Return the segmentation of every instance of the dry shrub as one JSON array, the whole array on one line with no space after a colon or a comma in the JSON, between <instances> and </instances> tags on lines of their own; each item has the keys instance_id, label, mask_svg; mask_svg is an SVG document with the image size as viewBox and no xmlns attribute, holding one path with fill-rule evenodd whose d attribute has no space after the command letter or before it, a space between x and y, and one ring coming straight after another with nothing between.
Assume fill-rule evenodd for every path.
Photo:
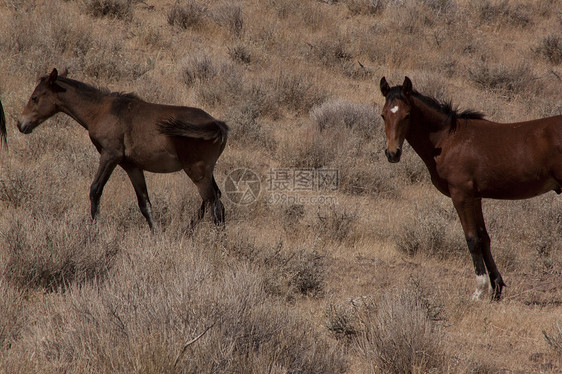
<instances>
[{"instance_id":1,"label":"dry shrub","mask_svg":"<svg viewBox=\"0 0 562 374\"><path fill-rule=\"evenodd\" d=\"M259 118L261 110L255 102L251 101L231 107L227 110L228 116L228 124L230 128L229 138L234 142L246 145L254 145L263 149L269 149L274 148L276 144L269 128Z\"/></svg>"},{"instance_id":2,"label":"dry shrub","mask_svg":"<svg viewBox=\"0 0 562 374\"><path fill-rule=\"evenodd\" d=\"M217 24L224 28L228 31L233 35L237 37L241 36L243 31L244 25L244 18L242 9L238 2L234 3L228 2L223 3L213 10L213 18Z\"/></svg>"},{"instance_id":3,"label":"dry shrub","mask_svg":"<svg viewBox=\"0 0 562 374\"><path fill-rule=\"evenodd\" d=\"M275 154L285 167L308 168L315 168L330 167L334 165L334 161L343 148L342 143L345 139L343 133L338 129L330 129L323 132L316 126L308 126L303 129L297 129L297 134L292 133L288 135L279 142Z\"/></svg>"},{"instance_id":4,"label":"dry shrub","mask_svg":"<svg viewBox=\"0 0 562 374\"><path fill-rule=\"evenodd\" d=\"M340 67L344 66L354 57L354 53L350 49L351 44L347 37L338 33L334 33L323 37L309 45L313 58L328 67Z\"/></svg>"},{"instance_id":5,"label":"dry shrub","mask_svg":"<svg viewBox=\"0 0 562 374\"><path fill-rule=\"evenodd\" d=\"M327 95L324 90L317 86L314 76L305 72L292 72L282 69L268 76L250 80L242 67L225 58L212 58L206 53L191 56L180 63L180 71L184 82L189 86L195 87L199 99L204 103L211 106L221 105L242 108L245 113L250 107L251 116L269 115L275 117L279 116L282 108L297 113L305 113L313 106L325 100Z\"/></svg>"},{"instance_id":6,"label":"dry shrub","mask_svg":"<svg viewBox=\"0 0 562 374\"><path fill-rule=\"evenodd\" d=\"M317 220L314 226L319 235L328 239L341 242L349 238L350 233L354 223L358 220L358 215L356 211L351 211L333 205L323 212L319 211L317 214Z\"/></svg>"},{"instance_id":7,"label":"dry shrub","mask_svg":"<svg viewBox=\"0 0 562 374\"><path fill-rule=\"evenodd\" d=\"M180 63L180 70L183 80L186 85L191 86L197 82L206 82L214 78L219 74L220 68L213 61L209 55L205 54L199 54L197 55L191 55Z\"/></svg>"},{"instance_id":8,"label":"dry shrub","mask_svg":"<svg viewBox=\"0 0 562 374\"><path fill-rule=\"evenodd\" d=\"M128 20L132 18L135 4L141 0L82 0L85 11L95 17L112 17L124 20Z\"/></svg>"},{"instance_id":9,"label":"dry shrub","mask_svg":"<svg viewBox=\"0 0 562 374\"><path fill-rule=\"evenodd\" d=\"M486 24L492 24L500 26L508 25L516 27L525 27L532 24L531 17L531 11L529 6L522 4L513 4L508 0L484 0L479 2L474 3L479 13L480 21Z\"/></svg>"},{"instance_id":10,"label":"dry shrub","mask_svg":"<svg viewBox=\"0 0 562 374\"><path fill-rule=\"evenodd\" d=\"M552 333L548 333L543 330L543 334L548 346L550 350L552 350L554 354L562 358L562 324L557 322L555 327L553 329Z\"/></svg>"},{"instance_id":11,"label":"dry shrub","mask_svg":"<svg viewBox=\"0 0 562 374\"><path fill-rule=\"evenodd\" d=\"M340 98L335 99L330 99L319 105L312 108L310 112L311 121L317 125L322 130L329 128L344 128L351 129L356 132L360 136L369 139L375 136L379 136L382 130L380 117L377 108L371 105L365 104L359 104L346 101Z\"/></svg>"},{"instance_id":12,"label":"dry shrub","mask_svg":"<svg viewBox=\"0 0 562 374\"><path fill-rule=\"evenodd\" d=\"M180 73L186 85L194 87L197 93L198 99L203 103L210 106L215 106L220 104L227 105L235 103L242 98L240 95L244 88L244 78L242 68L231 61L224 58L213 58L209 55L205 53L192 55L180 62Z\"/></svg>"},{"instance_id":13,"label":"dry shrub","mask_svg":"<svg viewBox=\"0 0 562 374\"><path fill-rule=\"evenodd\" d=\"M18 8L1 28L0 46L17 56L18 68L24 68L36 77L50 70L54 66L60 66L62 60L65 65L80 63L92 46L92 31L89 23L82 22L81 17L70 7L66 7L55 2L47 2L28 11L23 8Z\"/></svg>"},{"instance_id":14,"label":"dry shrub","mask_svg":"<svg viewBox=\"0 0 562 374\"><path fill-rule=\"evenodd\" d=\"M24 67L34 76L44 75L55 67L69 67L71 71L80 71L91 77L112 79L123 78L137 78L150 69L136 58L123 57L124 39L119 32L111 33L100 32L91 20L77 13L73 7L62 5L58 2L47 2L28 13L18 11L1 31L3 34L0 43L17 55L20 62L25 61Z\"/></svg>"},{"instance_id":15,"label":"dry shrub","mask_svg":"<svg viewBox=\"0 0 562 374\"><path fill-rule=\"evenodd\" d=\"M169 9L167 16L168 24L184 29L195 27L201 25L205 19L207 10L196 2L195 0L185 0L181 6L179 1Z\"/></svg>"},{"instance_id":16,"label":"dry shrub","mask_svg":"<svg viewBox=\"0 0 562 374\"><path fill-rule=\"evenodd\" d=\"M395 236L397 248L402 252L410 256L422 253L442 259L466 253L466 245L457 215L450 201L429 200L420 203L416 203L410 213L401 215L400 230Z\"/></svg>"},{"instance_id":17,"label":"dry shrub","mask_svg":"<svg viewBox=\"0 0 562 374\"><path fill-rule=\"evenodd\" d=\"M325 100L327 96L326 92L316 84L314 76L306 72L301 72L293 73L288 70L280 70L273 82L269 82L274 85L278 101L284 105L289 110L298 113L306 113L314 106Z\"/></svg>"},{"instance_id":18,"label":"dry shrub","mask_svg":"<svg viewBox=\"0 0 562 374\"><path fill-rule=\"evenodd\" d=\"M7 167L2 170L2 174L0 176L0 201L5 203L7 208L18 208L25 205L31 201L33 196L33 191L36 181L29 170Z\"/></svg>"},{"instance_id":19,"label":"dry shrub","mask_svg":"<svg viewBox=\"0 0 562 374\"><path fill-rule=\"evenodd\" d=\"M419 35L423 34L424 30L433 28L436 22L443 22L443 20L438 18L438 14L427 7L423 1L405 0L407 1L397 1L388 5L387 9L395 29L399 30L406 35L414 36L416 40L419 40Z\"/></svg>"},{"instance_id":20,"label":"dry shrub","mask_svg":"<svg viewBox=\"0 0 562 374\"><path fill-rule=\"evenodd\" d=\"M324 312L326 328L339 340L343 339L348 342L357 337L361 333L360 318L360 314L363 310L363 308L370 307L373 302L374 301L367 297L361 297L354 299L349 299L344 302L336 303L330 303L326 308Z\"/></svg>"},{"instance_id":21,"label":"dry shrub","mask_svg":"<svg viewBox=\"0 0 562 374\"><path fill-rule=\"evenodd\" d=\"M507 65L503 63L491 64L484 61L480 61L471 68L468 69L468 76L479 88L491 90L506 96L512 98L516 95L525 93L527 95L531 92L536 92L536 87L535 82L536 78L533 72L527 64L523 63L516 65Z\"/></svg>"},{"instance_id":22,"label":"dry shrub","mask_svg":"<svg viewBox=\"0 0 562 374\"><path fill-rule=\"evenodd\" d=\"M533 52L537 54L542 58L547 61L555 65L558 65L562 63L562 37L558 34L553 33L548 35L541 38L537 44L536 48L533 48Z\"/></svg>"},{"instance_id":23,"label":"dry shrub","mask_svg":"<svg viewBox=\"0 0 562 374\"><path fill-rule=\"evenodd\" d=\"M253 61L252 54L250 49L247 45L241 44L236 44L233 46L228 48L228 52L229 56L233 61L244 64L249 64Z\"/></svg>"},{"instance_id":24,"label":"dry shrub","mask_svg":"<svg viewBox=\"0 0 562 374\"><path fill-rule=\"evenodd\" d=\"M439 372L446 369L443 339L437 325L434 321L434 312L433 305L415 286L400 290L394 290L384 295L378 303L367 303L360 315L361 321L361 334L356 339L356 345L359 352L369 364L372 372L399 373L432 372Z\"/></svg>"},{"instance_id":25,"label":"dry shrub","mask_svg":"<svg viewBox=\"0 0 562 374\"><path fill-rule=\"evenodd\" d=\"M0 307L0 356L14 344L17 342L21 334L21 330L25 326L26 316L26 306L24 293L17 289L14 285L9 283L4 278L0 278L0 300L2 300ZM4 258L3 254L0 254L0 258Z\"/></svg>"},{"instance_id":26,"label":"dry shrub","mask_svg":"<svg viewBox=\"0 0 562 374\"><path fill-rule=\"evenodd\" d=\"M3 278L20 287L27 288L34 288L38 287L53 291L76 282L80 283L93 278L103 279L111 267L113 258L117 252L117 245L113 235L102 233L99 228L89 222L89 218L77 219L69 216L61 217L44 217L32 216L26 212L12 215L10 222L3 223L4 227L0 238L3 250L2 256L6 259L3 265L1 273Z\"/></svg>"},{"instance_id":27,"label":"dry shrub","mask_svg":"<svg viewBox=\"0 0 562 374\"><path fill-rule=\"evenodd\" d=\"M232 373L264 372L343 373L347 367L341 352L331 347L311 323L301 317L287 305L265 293L259 274L254 267L238 263L230 257L228 264L194 243L164 237L156 239L146 236L128 239L127 246L123 258L115 272L103 282L94 282L72 287L65 294L54 294L32 315L35 321L9 352L3 366L10 372L25 372L29 367L27 360L16 359L26 352L34 351L33 364L48 372L63 369L70 372L114 371L127 372L160 372L191 373L195 372Z\"/></svg>"},{"instance_id":28,"label":"dry shrub","mask_svg":"<svg viewBox=\"0 0 562 374\"><path fill-rule=\"evenodd\" d=\"M352 14L357 15L357 14L374 15L381 13L384 9L385 5L383 0L346 0L342 2L344 2L347 6Z\"/></svg>"},{"instance_id":29,"label":"dry shrub","mask_svg":"<svg viewBox=\"0 0 562 374\"><path fill-rule=\"evenodd\" d=\"M257 245L251 241L242 237L238 237L228 245L227 250L238 258L248 262L259 269L262 275L265 289L269 294L283 296L289 300L293 299L298 295L303 295L315 297L321 297L324 293L327 263L326 257L315 250L311 250L304 248L288 248L281 242L274 246Z\"/></svg>"},{"instance_id":30,"label":"dry shrub","mask_svg":"<svg viewBox=\"0 0 562 374\"><path fill-rule=\"evenodd\" d=\"M519 270L524 266L530 265L530 271L541 276L546 275L552 279L561 279L562 275L562 241L558 234L562 226L562 214L560 209L562 205L557 197L546 193L542 196L527 200L513 202L487 201L485 207L485 213L488 223L488 231L496 233L497 242L502 244L501 248L505 248L504 252L499 252L500 256L499 261L506 263L508 269ZM527 264L521 261L521 256L512 248L518 246L524 240L531 252L533 261ZM518 217L517 221L512 219L512 217Z\"/></svg>"}]
</instances>

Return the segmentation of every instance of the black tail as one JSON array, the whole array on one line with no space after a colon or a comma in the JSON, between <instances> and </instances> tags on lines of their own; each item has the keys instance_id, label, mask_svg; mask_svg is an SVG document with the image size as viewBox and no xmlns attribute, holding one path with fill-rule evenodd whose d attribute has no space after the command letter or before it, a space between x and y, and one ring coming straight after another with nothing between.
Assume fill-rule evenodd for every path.
<instances>
[{"instance_id":1,"label":"black tail","mask_svg":"<svg viewBox=\"0 0 562 374\"><path fill-rule=\"evenodd\" d=\"M4 111L2 105L1 101L0 104L0 148L5 147L7 148L7 138L6 123Z\"/></svg>"},{"instance_id":2,"label":"black tail","mask_svg":"<svg viewBox=\"0 0 562 374\"><path fill-rule=\"evenodd\" d=\"M171 118L160 121L159 125L161 133L170 136L188 137L193 138L207 140L212 140L216 142L219 142L224 145L226 143L228 131L228 127L224 122L216 120L200 124L195 124Z\"/></svg>"}]
</instances>

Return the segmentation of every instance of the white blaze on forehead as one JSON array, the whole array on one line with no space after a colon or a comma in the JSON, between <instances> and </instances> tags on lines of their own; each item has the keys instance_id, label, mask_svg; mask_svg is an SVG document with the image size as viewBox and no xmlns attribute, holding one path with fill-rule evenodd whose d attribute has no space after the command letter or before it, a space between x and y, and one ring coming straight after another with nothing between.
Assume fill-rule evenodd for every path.
<instances>
[{"instance_id":1,"label":"white blaze on forehead","mask_svg":"<svg viewBox=\"0 0 562 374\"><path fill-rule=\"evenodd\" d=\"M396 106L392 107L390 110L392 113L396 113L397 112L399 108L397 104Z\"/></svg>"}]
</instances>

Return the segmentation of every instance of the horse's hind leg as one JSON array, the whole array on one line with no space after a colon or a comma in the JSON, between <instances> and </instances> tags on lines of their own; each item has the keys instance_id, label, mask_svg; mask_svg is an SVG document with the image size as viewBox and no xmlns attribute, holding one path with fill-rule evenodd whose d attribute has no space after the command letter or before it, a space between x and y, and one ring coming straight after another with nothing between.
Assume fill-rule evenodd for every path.
<instances>
[{"instance_id":1,"label":"horse's hind leg","mask_svg":"<svg viewBox=\"0 0 562 374\"><path fill-rule=\"evenodd\" d=\"M196 217L192 220L191 225L192 228L203 219L207 208L209 208L213 220L216 225L220 225L224 224L224 217L225 213L223 204L220 200L220 191L212 174L212 170L205 170L203 166L198 168L192 167L185 171L197 187L200 195L203 201L201 206L197 213Z\"/></svg>"},{"instance_id":2,"label":"horse's hind leg","mask_svg":"<svg viewBox=\"0 0 562 374\"><path fill-rule=\"evenodd\" d=\"M225 220L225 210L224 206L221 201L220 198L222 194L218 186L214 177L213 175L212 180L213 184L213 188L215 192L216 199L215 200L215 204L213 205L213 209L212 213L214 221L216 225L220 225L224 224Z\"/></svg>"},{"instance_id":3,"label":"horse's hind leg","mask_svg":"<svg viewBox=\"0 0 562 374\"><path fill-rule=\"evenodd\" d=\"M126 172L129 177L134 188L136 194L139 207L143 215L147 221L149 226L151 230L154 230L154 224L152 216L152 207L149 198L145 179L144 174L142 170L130 164L123 163L121 166Z\"/></svg>"},{"instance_id":4,"label":"horse's hind leg","mask_svg":"<svg viewBox=\"0 0 562 374\"><path fill-rule=\"evenodd\" d=\"M492 299L496 300L500 299L502 290L505 285L491 254L490 245L491 241L486 229L483 215L482 213L481 200L478 200L477 212L477 222L478 232L482 245L482 254L488 273L492 290Z\"/></svg>"}]
</instances>

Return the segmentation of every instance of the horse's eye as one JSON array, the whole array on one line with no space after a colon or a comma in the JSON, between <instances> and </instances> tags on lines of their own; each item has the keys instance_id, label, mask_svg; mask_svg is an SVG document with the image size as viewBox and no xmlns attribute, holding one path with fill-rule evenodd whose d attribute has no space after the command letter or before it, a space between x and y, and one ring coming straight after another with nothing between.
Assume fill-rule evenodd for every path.
<instances>
[{"instance_id":1,"label":"horse's eye","mask_svg":"<svg viewBox=\"0 0 562 374\"><path fill-rule=\"evenodd\" d=\"M39 100L37 96L33 96L31 99L34 103L38 103L38 99Z\"/></svg>"},{"instance_id":2,"label":"horse's eye","mask_svg":"<svg viewBox=\"0 0 562 374\"><path fill-rule=\"evenodd\" d=\"M408 115L407 113L405 117L403 118L408 119L410 118L410 113L408 113Z\"/></svg>"}]
</instances>

